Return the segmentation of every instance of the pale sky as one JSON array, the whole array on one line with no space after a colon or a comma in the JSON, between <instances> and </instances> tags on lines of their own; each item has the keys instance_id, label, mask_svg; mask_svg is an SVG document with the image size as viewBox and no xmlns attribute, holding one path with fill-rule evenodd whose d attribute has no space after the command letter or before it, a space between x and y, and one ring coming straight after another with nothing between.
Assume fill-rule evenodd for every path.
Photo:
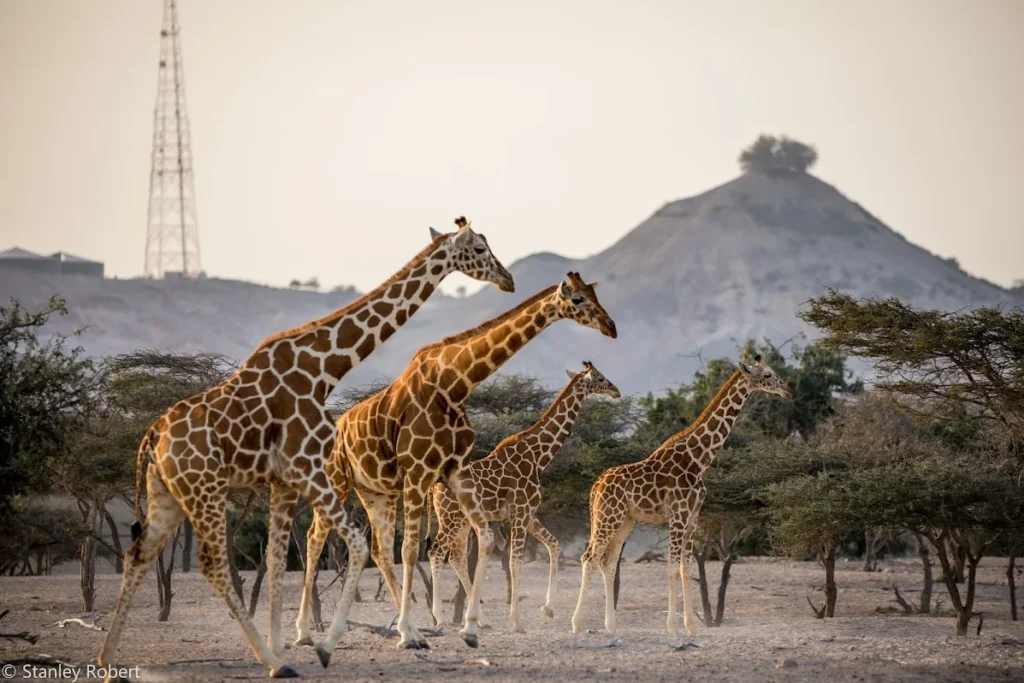
<instances>
[{"instance_id":1,"label":"pale sky","mask_svg":"<svg viewBox=\"0 0 1024 683\"><path fill-rule=\"evenodd\" d=\"M193 137L202 265L212 275L277 284L317 275L324 285L375 286L426 244L430 224L447 231L455 215L466 214L505 263L541 250L581 258L607 247L667 201L702 192L737 175L736 157L759 133L786 134L817 146L821 157L815 172L905 236L942 256L956 256L968 271L1004 285L1024 276L1024 37L1024 0L863 0L641 1L552 0L395 2L180 0L184 64ZM161 14L160 0L0 0L0 249L15 245L42 252L62 250L105 261L109 275L141 275ZM447 286L467 284L459 274Z\"/></svg>"}]
</instances>

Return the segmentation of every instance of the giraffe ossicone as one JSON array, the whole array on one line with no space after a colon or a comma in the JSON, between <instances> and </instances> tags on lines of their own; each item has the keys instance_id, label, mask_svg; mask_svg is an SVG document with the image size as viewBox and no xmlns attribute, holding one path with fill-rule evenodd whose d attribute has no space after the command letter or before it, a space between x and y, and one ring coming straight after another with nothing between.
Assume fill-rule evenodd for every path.
<instances>
[{"instance_id":1,"label":"giraffe ossicone","mask_svg":"<svg viewBox=\"0 0 1024 683\"><path fill-rule=\"evenodd\" d=\"M510 526L509 566L512 591L510 618L514 632L522 631L519 609L519 586L526 535L532 536L545 546L549 556L549 579L546 600L540 611L551 619L554 615L552 606L559 556L559 541L537 520L537 512L542 500L541 474L556 456L569 436L585 399L593 394L620 398L619 389L588 361L584 361L582 372L566 371L570 381L540 418L532 426L501 441L490 454L467 465L479 495L483 517L488 522L508 522ZM431 608L436 626L441 624L441 575L446 554L450 554L450 561L468 596L471 588L467 562L468 520L456 498L446 486L439 482L431 487L429 495L438 523L438 531L428 550L431 565L433 598ZM430 507L428 503L427 514L428 535Z\"/></svg>"},{"instance_id":2,"label":"giraffe ossicone","mask_svg":"<svg viewBox=\"0 0 1024 683\"><path fill-rule=\"evenodd\" d=\"M266 338L233 374L212 388L174 404L153 423L140 445L137 464L136 517L141 523L142 485L146 481L148 514L126 556L121 588L97 662L112 671L117 647L136 589L178 525L187 517L194 524L200 569L242 628L255 655L274 677L295 677L295 671L282 660L281 589L291 522L299 495L330 520L348 546L352 565L362 568L368 553L365 540L351 524L329 481L325 466L335 441L336 426L324 407L328 396L342 377L383 343L417 311L447 275L457 270L509 292L514 289L512 276L492 254L484 236L473 231L464 220L455 233L434 236L433 242L378 288L324 317ZM226 543L226 510L228 489L271 484L268 555L270 630L265 644L230 583ZM324 665L344 630L356 584L344 588L327 639L318 651Z\"/></svg>"},{"instance_id":3,"label":"giraffe ossicone","mask_svg":"<svg viewBox=\"0 0 1024 683\"><path fill-rule=\"evenodd\" d=\"M679 630L676 609L676 571L682 578L684 625L689 634L693 635L694 619L690 598L689 561L692 554L692 540L700 509L707 493L701 477L724 444L748 396L756 390L790 399L793 394L786 382L756 355L752 368L741 363L693 424L668 439L645 460L607 469L592 485L589 498L591 527L589 540L582 557L582 579L578 601L572 620L573 633L582 633L582 613L588 586L596 562L601 572L605 586L605 630L613 634L616 627L613 584L616 566L623 547L633 527L637 523L669 524L668 599L667 632L674 634Z\"/></svg>"},{"instance_id":4,"label":"giraffe ossicone","mask_svg":"<svg viewBox=\"0 0 1024 683\"><path fill-rule=\"evenodd\" d=\"M479 561L471 585L462 637L469 646L477 647L480 614L479 593L493 539L471 471L465 467L473 452L475 437L463 405L472 390L551 324L566 318L615 338L615 323L599 302L593 287L571 272L561 283L544 289L503 314L479 326L420 349L400 376L389 386L350 409L338 419L338 436L326 471L340 501L354 488L364 506L375 534L372 555L400 612L397 627L401 635L400 648L422 648L428 645L410 620L412 573L417 560L419 527L429 488L439 480L451 490L478 537ZM297 625L299 643L309 636L308 618L316 564L332 525L331 519L316 512L308 533L306 575ZM404 521L402 550L403 582L399 588L394 570L393 548L398 497L403 496ZM350 567L345 586L358 582L362 566Z\"/></svg>"}]
</instances>

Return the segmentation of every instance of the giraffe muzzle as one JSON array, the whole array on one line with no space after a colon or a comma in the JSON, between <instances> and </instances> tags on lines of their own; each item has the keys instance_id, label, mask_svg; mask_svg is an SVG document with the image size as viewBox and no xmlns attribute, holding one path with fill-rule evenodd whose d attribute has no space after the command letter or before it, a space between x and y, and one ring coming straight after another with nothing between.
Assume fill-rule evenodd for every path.
<instances>
[{"instance_id":1,"label":"giraffe muzzle","mask_svg":"<svg viewBox=\"0 0 1024 683\"><path fill-rule=\"evenodd\" d=\"M508 293L513 293L515 290L515 285L511 274L504 272L496 277L493 282L500 291Z\"/></svg>"}]
</instances>

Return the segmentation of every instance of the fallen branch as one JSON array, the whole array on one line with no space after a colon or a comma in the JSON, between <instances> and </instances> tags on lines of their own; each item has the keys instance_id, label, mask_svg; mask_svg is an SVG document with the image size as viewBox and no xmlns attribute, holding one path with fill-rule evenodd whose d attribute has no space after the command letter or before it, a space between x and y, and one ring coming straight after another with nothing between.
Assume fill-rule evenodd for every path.
<instances>
[{"instance_id":1,"label":"fallen branch","mask_svg":"<svg viewBox=\"0 0 1024 683\"><path fill-rule=\"evenodd\" d=\"M87 629L96 631L105 632L107 629L97 625L88 623L79 618L70 618L58 621L55 625L58 628L64 628L69 624L77 624Z\"/></svg>"},{"instance_id":2,"label":"fallen branch","mask_svg":"<svg viewBox=\"0 0 1024 683\"><path fill-rule=\"evenodd\" d=\"M231 658L227 659L219 658L210 658L206 659L197 659L175 660L167 662L167 666L187 665L194 664L217 663L227 661L241 661L241 658Z\"/></svg>"},{"instance_id":3,"label":"fallen branch","mask_svg":"<svg viewBox=\"0 0 1024 683\"><path fill-rule=\"evenodd\" d=\"M498 665L485 658L456 659L452 660L435 660L426 655L418 653L414 653L415 657L423 661L440 666L471 665L479 665L489 667Z\"/></svg>"},{"instance_id":4,"label":"fallen branch","mask_svg":"<svg viewBox=\"0 0 1024 683\"><path fill-rule=\"evenodd\" d=\"M808 595L807 601L811 608L814 614L815 618L820 619L824 619L825 615L826 607L827 602L822 604L821 608L816 608Z\"/></svg>"},{"instance_id":5,"label":"fallen branch","mask_svg":"<svg viewBox=\"0 0 1024 683\"><path fill-rule=\"evenodd\" d=\"M589 644L577 645L572 649L599 649L614 648L621 644L621 639L616 638L606 643L600 644Z\"/></svg>"},{"instance_id":6,"label":"fallen branch","mask_svg":"<svg viewBox=\"0 0 1024 683\"><path fill-rule=\"evenodd\" d=\"M913 614L915 611L913 607L902 597L895 583L892 585L897 603L901 606L906 614Z\"/></svg>"},{"instance_id":7,"label":"fallen branch","mask_svg":"<svg viewBox=\"0 0 1024 683\"><path fill-rule=\"evenodd\" d=\"M366 623L353 621L347 623L352 626L365 628L377 635L388 638L393 637L399 637L400 633L395 628L374 625ZM425 628L421 627L419 630L421 634L432 637L437 637L443 635L443 629L439 628Z\"/></svg>"},{"instance_id":8,"label":"fallen branch","mask_svg":"<svg viewBox=\"0 0 1024 683\"><path fill-rule=\"evenodd\" d=\"M38 640L40 636L37 634L32 634L26 631L15 633L0 633L0 637L13 641L14 640L22 640L34 645ZM0 613L0 620L2 620L11 610L5 610Z\"/></svg>"},{"instance_id":9,"label":"fallen branch","mask_svg":"<svg viewBox=\"0 0 1024 683\"><path fill-rule=\"evenodd\" d=\"M642 563L661 562L665 561L665 557L664 553L648 550L636 559L633 563Z\"/></svg>"},{"instance_id":10,"label":"fallen branch","mask_svg":"<svg viewBox=\"0 0 1024 683\"><path fill-rule=\"evenodd\" d=\"M7 665L17 666L28 665L50 667L65 667L69 668L78 667L84 668L85 666L51 657L48 655L43 654L34 656L8 660L3 661Z\"/></svg>"},{"instance_id":11,"label":"fallen branch","mask_svg":"<svg viewBox=\"0 0 1024 683\"><path fill-rule=\"evenodd\" d=\"M687 641L675 646L670 646L671 649L677 651L684 651L693 648L699 648L698 644L688 641Z\"/></svg>"}]
</instances>

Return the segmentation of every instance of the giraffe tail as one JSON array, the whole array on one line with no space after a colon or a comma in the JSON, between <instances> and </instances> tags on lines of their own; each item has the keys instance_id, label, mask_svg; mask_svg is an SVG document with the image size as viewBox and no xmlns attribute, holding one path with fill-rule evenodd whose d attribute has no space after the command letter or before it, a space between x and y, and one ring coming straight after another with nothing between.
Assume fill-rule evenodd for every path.
<instances>
[{"instance_id":1,"label":"giraffe tail","mask_svg":"<svg viewBox=\"0 0 1024 683\"><path fill-rule=\"evenodd\" d=\"M131 527L131 537L133 542L141 535L143 528L142 501L142 492L147 466L146 459L151 456L152 441L156 430L151 426L142 439L137 454L137 464L134 509L135 521Z\"/></svg>"},{"instance_id":2,"label":"giraffe tail","mask_svg":"<svg viewBox=\"0 0 1024 683\"><path fill-rule=\"evenodd\" d=\"M432 545L431 530L431 511L433 506L434 492L432 485L428 490L425 513L426 517L425 526L425 552L429 552Z\"/></svg>"}]
</instances>

